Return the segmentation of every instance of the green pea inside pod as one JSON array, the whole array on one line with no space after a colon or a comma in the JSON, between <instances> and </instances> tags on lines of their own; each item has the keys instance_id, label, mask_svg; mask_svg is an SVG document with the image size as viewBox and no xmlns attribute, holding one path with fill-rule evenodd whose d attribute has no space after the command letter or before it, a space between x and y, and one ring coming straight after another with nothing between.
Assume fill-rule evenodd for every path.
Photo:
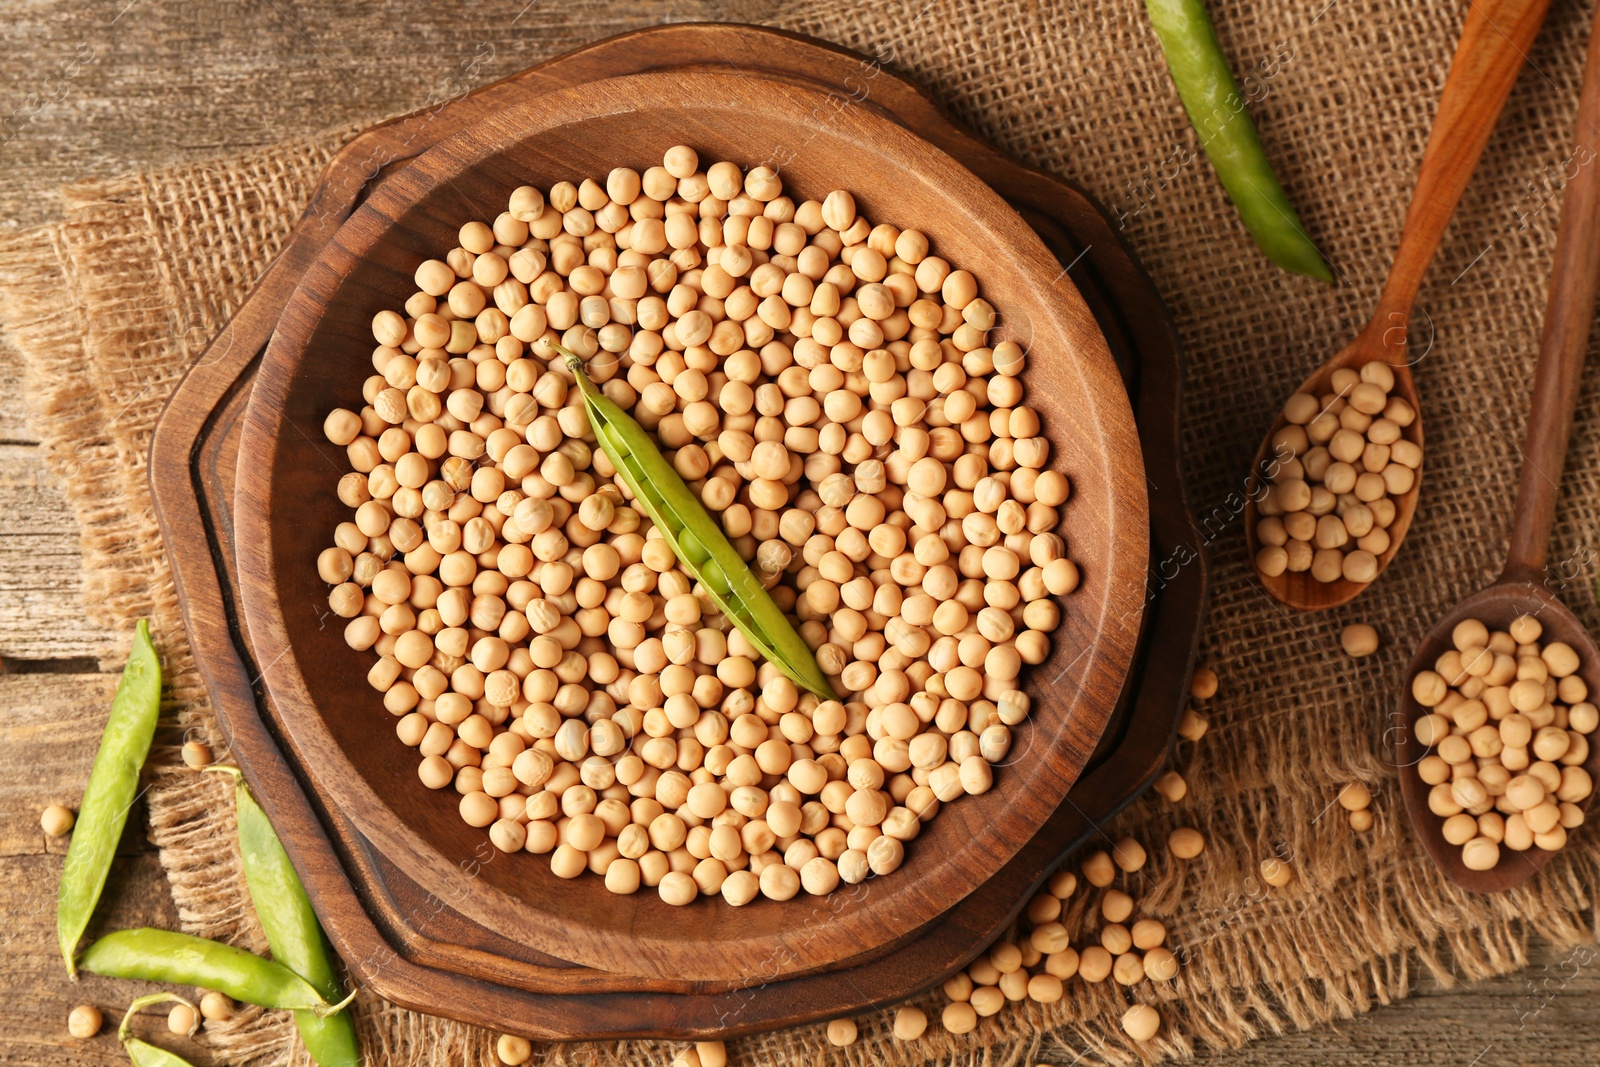
<instances>
[{"instance_id":1,"label":"green pea inside pod","mask_svg":"<svg viewBox=\"0 0 1600 1067\"><path fill-rule=\"evenodd\" d=\"M726 596L730 594L731 588L728 576L714 560L707 559L701 566L701 581L718 596Z\"/></svg>"},{"instance_id":2,"label":"green pea inside pod","mask_svg":"<svg viewBox=\"0 0 1600 1067\"><path fill-rule=\"evenodd\" d=\"M684 530L679 536L679 545L686 560L694 565L704 568L710 560L710 552L691 531Z\"/></svg>"}]
</instances>

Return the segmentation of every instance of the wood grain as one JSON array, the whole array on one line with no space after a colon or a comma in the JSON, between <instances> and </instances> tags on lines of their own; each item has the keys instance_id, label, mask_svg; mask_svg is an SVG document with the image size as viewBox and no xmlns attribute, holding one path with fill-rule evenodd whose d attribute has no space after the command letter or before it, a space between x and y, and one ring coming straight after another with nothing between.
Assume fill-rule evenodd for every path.
<instances>
[{"instance_id":1,"label":"wood grain","mask_svg":"<svg viewBox=\"0 0 1600 1067\"><path fill-rule=\"evenodd\" d=\"M0 333L0 444L33 445L38 443L36 430L31 424L26 408L26 397L23 379L23 367L20 353L5 340L4 335Z\"/></svg>"},{"instance_id":2,"label":"wood grain","mask_svg":"<svg viewBox=\"0 0 1600 1067\"><path fill-rule=\"evenodd\" d=\"M1371 1013L1302 1033L1265 1036L1241 1049L1200 1050L1192 1062L1199 1067L1527 1067L1585 1067L1594 1063L1595 1024L1593 1006L1600 993L1600 959L1592 946L1558 950L1536 942L1525 971L1482 982L1445 988L1426 980L1410 999L1374 1009Z\"/></svg>"},{"instance_id":3,"label":"wood grain","mask_svg":"<svg viewBox=\"0 0 1600 1067\"><path fill-rule=\"evenodd\" d=\"M0 657L9 662L98 657L106 646L106 630L91 619L83 601L82 557L77 527L72 510L35 444L0 442L0 511L5 529L0 540L0 616Z\"/></svg>"},{"instance_id":4,"label":"wood grain","mask_svg":"<svg viewBox=\"0 0 1600 1067\"><path fill-rule=\"evenodd\" d=\"M168 0L98 3L81 0L39 0L9 7L5 16L9 41L0 87L0 220L12 226L31 226L60 217L62 184L239 152L346 124L438 105L552 56L614 34L652 25L701 19L761 19L779 6L762 0L629 0L628 4L571 6L511 0L436 8L414 0L393 7L339 4L324 0L231 5L225 12Z\"/></svg>"},{"instance_id":5,"label":"wood grain","mask_svg":"<svg viewBox=\"0 0 1600 1067\"><path fill-rule=\"evenodd\" d=\"M65 854L65 839L49 838L42 833L39 818L43 807L56 802L76 810L103 730L117 679L112 675L0 674L0 731L11 766L28 772L0 776L0 856ZM132 833L128 839L142 841L142 835ZM130 819L130 825L143 825L143 820Z\"/></svg>"}]
</instances>

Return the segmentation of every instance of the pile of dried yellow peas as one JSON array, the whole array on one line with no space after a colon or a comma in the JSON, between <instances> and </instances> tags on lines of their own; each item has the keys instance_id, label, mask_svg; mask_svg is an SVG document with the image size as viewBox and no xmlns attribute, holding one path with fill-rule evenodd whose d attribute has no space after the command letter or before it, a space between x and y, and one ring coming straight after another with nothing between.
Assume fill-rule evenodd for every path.
<instances>
[{"instance_id":1,"label":"pile of dried yellow peas","mask_svg":"<svg viewBox=\"0 0 1600 1067\"><path fill-rule=\"evenodd\" d=\"M1500 864L1502 847L1519 852L1535 848L1554 851L1565 847L1568 832L1585 820L1581 805L1594 790L1586 768L1591 735L1600 724L1600 714L1578 672L1579 654L1564 642L1541 643L1542 623L1524 614L1502 631L1492 631L1478 619L1463 620L1452 630L1453 648L1440 656L1432 670L1421 671L1412 679L1412 694L1424 711L1411 726L1418 741L1432 751L1418 763L1415 772L1430 786L1429 809L1442 819L1444 840L1461 848L1462 862L1470 870L1489 870Z\"/></svg>"},{"instance_id":2,"label":"pile of dried yellow peas","mask_svg":"<svg viewBox=\"0 0 1600 1067\"><path fill-rule=\"evenodd\" d=\"M1388 364L1374 361L1357 370L1345 368L1332 373L1331 392L1319 398L1303 392L1292 395L1282 409L1286 424L1274 435L1269 488L1259 502L1257 569L1269 576L1308 571L1317 581L1329 583L1343 579L1364 584L1376 578L1379 558L1390 548L1389 528L1397 514L1394 499L1412 490L1422 461L1422 448L1401 435L1417 415L1405 399L1392 394L1395 378Z\"/></svg>"},{"instance_id":3,"label":"pile of dried yellow peas","mask_svg":"<svg viewBox=\"0 0 1600 1067\"><path fill-rule=\"evenodd\" d=\"M561 878L594 871L618 894L649 886L674 905L719 892L728 903L820 893L899 868L906 844L945 802L987 791L1029 706L1019 675L1048 655L1063 596L1080 580L1057 529L1069 489L1023 391L1021 347L987 338L997 316L972 275L931 253L923 234L865 220L846 191L796 203L772 170L701 161L682 145L641 174L623 167L598 180L517 189L496 219L462 225L458 246L420 265L405 309L379 311L363 404L329 413L324 432L350 459L337 494L353 512L316 562L351 646L378 654L369 676L431 789L455 788L462 817L504 850L543 854ZM719 613L594 442L579 392L555 345L576 352L606 396L642 424L796 627L839 699L802 690Z\"/></svg>"}]
</instances>

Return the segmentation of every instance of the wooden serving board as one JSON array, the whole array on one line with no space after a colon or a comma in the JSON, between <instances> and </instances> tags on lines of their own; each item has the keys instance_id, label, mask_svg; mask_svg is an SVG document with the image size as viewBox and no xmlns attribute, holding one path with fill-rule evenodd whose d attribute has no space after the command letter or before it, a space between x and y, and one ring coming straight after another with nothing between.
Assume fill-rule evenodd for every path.
<instances>
[{"instance_id":1,"label":"wooden serving board","mask_svg":"<svg viewBox=\"0 0 1600 1067\"><path fill-rule=\"evenodd\" d=\"M928 96L872 59L787 33L730 25L676 25L620 36L563 56L448 104L376 127L354 139L331 163L303 219L243 307L189 371L160 422L152 445L151 484L195 653L233 752L281 834L332 939L358 981L394 1003L536 1038L735 1035L847 1014L908 997L966 964L1005 926L1059 859L1146 787L1164 766L1184 703L1206 601L1207 575L1202 546L1184 498L1177 449L1181 359L1175 334L1157 293L1098 207L1076 187L1018 164L942 114ZM843 106L872 108L954 157L1003 196L1041 236L1099 321L1134 403L1149 486L1152 561L1141 646L1116 715L1075 787L1040 832L983 886L934 921L889 945L834 968L768 982L758 959L743 982L710 984L643 979L576 966L492 934L401 875L340 813L314 804L293 751L275 731L258 669L240 632L232 504L242 416L260 359L290 292L344 219L397 166L486 114L552 90L619 75L662 70L716 70L822 88Z\"/></svg>"}]
</instances>

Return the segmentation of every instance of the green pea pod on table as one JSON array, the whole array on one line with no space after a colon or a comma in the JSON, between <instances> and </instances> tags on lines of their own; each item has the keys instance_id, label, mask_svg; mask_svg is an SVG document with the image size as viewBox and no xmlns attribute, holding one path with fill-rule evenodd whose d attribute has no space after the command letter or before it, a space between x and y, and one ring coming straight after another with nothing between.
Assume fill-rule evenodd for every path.
<instances>
[{"instance_id":1,"label":"green pea pod on table","mask_svg":"<svg viewBox=\"0 0 1600 1067\"><path fill-rule=\"evenodd\" d=\"M119 1027L117 1036L135 1067L192 1067L189 1061L172 1052L144 1041L132 1035L130 1029L131 1020L136 1013L145 1007L170 1001L185 1004L199 1017L195 1006L182 997L173 994L161 993L138 998L131 1003ZM191 1029L189 1037L195 1032Z\"/></svg>"},{"instance_id":2,"label":"green pea pod on table","mask_svg":"<svg viewBox=\"0 0 1600 1067\"><path fill-rule=\"evenodd\" d=\"M76 976L75 953L97 906L130 810L138 794L139 778L155 732L160 706L161 668L145 620L140 620L85 790L58 887L57 920L59 946L70 975Z\"/></svg>"},{"instance_id":3,"label":"green pea pod on table","mask_svg":"<svg viewBox=\"0 0 1600 1067\"><path fill-rule=\"evenodd\" d=\"M144 1041L136 1037L129 1036L123 1039L122 1043L134 1067L194 1067L191 1063L177 1054Z\"/></svg>"},{"instance_id":4,"label":"green pea pod on table","mask_svg":"<svg viewBox=\"0 0 1600 1067\"><path fill-rule=\"evenodd\" d=\"M267 1008L329 1015L341 1011L349 999L331 1004L303 978L282 964L262 958L241 948L186 934L148 928L112 932L89 946L79 958L81 968L104 976L193 986L220 991L233 999Z\"/></svg>"},{"instance_id":5,"label":"green pea pod on table","mask_svg":"<svg viewBox=\"0 0 1600 1067\"><path fill-rule=\"evenodd\" d=\"M649 434L589 379L581 357L556 344L576 378L588 418L600 445L636 498L660 530L685 568L700 582L720 610L768 661L777 667L795 683L825 700L837 699L811 651L726 536L721 527L661 453Z\"/></svg>"},{"instance_id":6,"label":"green pea pod on table","mask_svg":"<svg viewBox=\"0 0 1600 1067\"><path fill-rule=\"evenodd\" d=\"M246 882L274 959L307 981L324 999L334 1003L345 996L328 943L305 890L264 810L260 807L240 773L233 767L209 768L234 775L239 845ZM360 1062L359 1045L353 1022L348 1012L324 1016L311 1009L295 1011L295 1022L309 1053L320 1067L357 1067Z\"/></svg>"},{"instance_id":7,"label":"green pea pod on table","mask_svg":"<svg viewBox=\"0 0 1600 1067\"><path fill-rule=\"evenodd\" d=\"M1302 229L1299 218L1271 167L1213 28L1203 0L1145 0L1150 20L1162 47L1175 86L1206 153L1241 218L1263 253L1280 268L1330 283L1334 280L1328 265Z\"/></svg>"}]
</instances>

